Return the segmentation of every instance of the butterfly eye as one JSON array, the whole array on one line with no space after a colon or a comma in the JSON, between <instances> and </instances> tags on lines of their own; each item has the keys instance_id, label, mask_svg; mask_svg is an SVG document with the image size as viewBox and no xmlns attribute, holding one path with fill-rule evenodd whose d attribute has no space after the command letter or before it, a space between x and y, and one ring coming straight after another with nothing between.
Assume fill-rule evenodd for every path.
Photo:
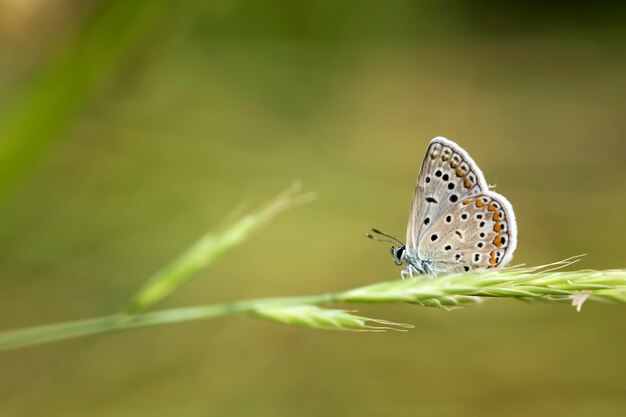
<instances>
[{"instance_id":1,"label":"butterfly eye","mask_svg":"<svg viewBox=\"0 0 626 417\"><path fill-rule=\"evenodd\" d=\"M394 247L391 248L391 253L395 264L399 266L402 265L402 256L405 250L405 246L402 246L398 248Z\"/></svg>"}]
</instances>

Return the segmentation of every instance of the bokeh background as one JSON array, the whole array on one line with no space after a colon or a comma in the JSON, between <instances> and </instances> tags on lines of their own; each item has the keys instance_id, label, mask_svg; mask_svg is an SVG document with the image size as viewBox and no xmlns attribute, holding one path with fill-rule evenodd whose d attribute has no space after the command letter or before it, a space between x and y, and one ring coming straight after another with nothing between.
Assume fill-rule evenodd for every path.
<instances>
[{"instance_id":1,"label":"bokeh background","mask_svg":"<svg viewBox=\"0 0 626 417\"><path fill-rule=\"evenodd\" d=\"M159 307L175 307L256 297L315 294L399 277L386 247L363 238L368 228L378 227L403 237L409 202L422 155L430 138L441 134L457 141L470 152L494 185L514 203L520 231L515 263L543 264L586 252L580 268L624 268L626 165L626 14L618 2L374 1L156 1L0 0L0 329L7 329L105 315L119 311L147 278L205 232L219 225L238 207L254 208L298 180L320 196L316 202L281 216ZM72 340L0 354L0 416L418 416L613 416L626 414L626 310L623 306L586 304L580 314L567 305L526 304L509 300L492 300L480 306L450 312L406 305L358 306L364 314L416 325L409 333L366 334L313 331L234 317Z\"/></svg>"}]
</instances>

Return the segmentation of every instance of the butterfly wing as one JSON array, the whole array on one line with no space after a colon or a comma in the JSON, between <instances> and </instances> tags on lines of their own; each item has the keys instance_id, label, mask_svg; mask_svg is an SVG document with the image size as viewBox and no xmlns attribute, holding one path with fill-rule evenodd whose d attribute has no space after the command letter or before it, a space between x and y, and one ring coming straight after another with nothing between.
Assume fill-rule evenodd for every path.
<instances>
[{"instance_id":1,"label":"butterfly wing","mask_svg":"<svg viewBox=\"0 0 626 417\"><path fill-rule=\"evenodd\" d=\"M487 190L487 184L481 171L467 152L454 142L442 137L438 137L431 140L421 166L410 209L406 241L407 253L416 254L418 250L418 244L428 229L447 211L456 203L465 199L470 196Z\"/></svg>"},{"instance_id":2,"label":"butterfly wing","mask_svg":"<svg viewBox=\"0 0 626 417\"><path fill-rule=\"evenodd\" d=\"M433 261L433 272L460 272L483 268L492 268L505 266L511 259L517 244L517 228L514 213L511 205L505 197L495 192L486 191L469 197L454 204L436 221L419 242L418 257L423 260Z\"/></svg>"}]
</instances>

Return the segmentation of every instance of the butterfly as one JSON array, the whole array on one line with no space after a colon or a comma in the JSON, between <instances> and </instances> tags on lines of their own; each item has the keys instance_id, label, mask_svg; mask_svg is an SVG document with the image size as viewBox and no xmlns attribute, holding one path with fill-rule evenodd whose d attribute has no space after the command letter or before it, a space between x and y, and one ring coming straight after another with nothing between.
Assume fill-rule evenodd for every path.
<instances>
[{"instance_id":1,"label":"butterfly","mask_svg":"<svg viewBox=\"0 0 626 417\"><path fill-rule=\"evenodd\" d=\"M478 269L503 267L511 260L517 244L517 227L513 208L507 199L500 194L490 190L482 172L466 151L454 142L443 137L436 137L429 144L420 169L410 209L405 244L388 234L372 228L373 233L389 239L367 235L369 238L394 244L391 249L392 258L398 266L404 266L401 277L411 277L415 274L427 274L432 276Z\"/></svg>"}]
</instances>

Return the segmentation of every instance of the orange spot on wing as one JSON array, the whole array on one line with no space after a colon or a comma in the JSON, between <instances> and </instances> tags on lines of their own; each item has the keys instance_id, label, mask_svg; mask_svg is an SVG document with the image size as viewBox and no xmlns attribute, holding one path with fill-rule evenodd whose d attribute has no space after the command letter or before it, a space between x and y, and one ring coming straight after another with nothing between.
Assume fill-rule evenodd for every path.
<instances>
[{"instance_id":1,"label":"orange spot on wing","mask_svg":"<svg viewBox=\"0 0 626 417\"><path fill-rule=\"evenodd\" d=\"M470 204L472 201L471 199L467 199L463 201L463 204L466 205Z\"/></svg>"},{"instance_id":2,"label":"orange spot on wing","mask_svg":"<svg viewBox=\"0 0 626 417\"><path fill-rule=\"evenodd\" d=\"M484 206L485 204L481 199L477 199L476 202L476 207L480 207L479 208Z\"/></svg>"},{"instance_id":3,"label":"orange spot on wing","mask_svg":"<svg viewBox=\"0 0 626 417\"><path fill-rule=\"evenodd\" d=\"M489 262L491 265L495 265L497 263L495 251L491 251L490 253L490 257Z\"/></svg>"},{"instance_id":4,"label":"orange spot on wing","mask_svg":"<svg viewBox=\"0 0 626 417\"><path fill-rule=\"evenodd\" d=\"M489 204L488 207L488 211L491 211L492 212L496 210L496 206L493 204Z\"/></svg>"},{"instance_id":5,"label":"orange spot on wing","mask_svg":"<svg viewBox=\"0 0 626 417\"><path fill-rule=\"evenodd\" d=\"M442 160L445 161L449 160L449 156L444 154L442 156Z\"/></svg>"},{"instance_id":6,"label":"orange spot on wing","mask_svg":"<svg viewBox=\"0 0 626 417\"><path fill-rule=\"evenodd\" d=\"M459 168L456 169L456 174L458 177L462 177L464 174L464 172Z\"/></svg>"},{"instance_id":7,"label":"orange spot on wing","mask_svg":"<svg viewBox=\"0 0 626 417\"><path fill-rule=\"evenodd\" d=\"M497 211L493 216L493 220L497 222L498 221L500 221L501 217Z\"/></svg>"},{"instance_id":8,"label":"orange spot on wing","mask_svg":"<svg viewBox=\"0 0 626 417\"><path fill-rule=\"evenodd\" d=\"M493 244L497 247L500 248L502 246L501 237L502 236L498 236L493 240Z\"/></svg>"},{"instance_id":9,"label":"orange spot on wing","mask_svg":"<svg viewBox=\"0 0 626 417\"><path fill-rule=\"evenodd\" d=\"M455 168L459 165L453 161L450 161L450 167L454 169Z\"/></svg>"},{"instance_id":10,"label":"orange spot on wing","mask_svg":"<svg viewBox=\"0 0 626 417\"><path fill-rule=\"evenodd\" d=\"M502 228L501 224L497 223L494 226L494 231L499 233L500 232Z\"/></svg>"},{"instance_id":11,"label":"orange spot on wing","mask_svg":"<svg viewBox=\"0 0 626 417\"><path fill-rule=\"evenodd\" d=\"M464 184L465 188L469 189L471 187L472 183L466 178L464 181Z\"/></svg>"}]
</instances>

